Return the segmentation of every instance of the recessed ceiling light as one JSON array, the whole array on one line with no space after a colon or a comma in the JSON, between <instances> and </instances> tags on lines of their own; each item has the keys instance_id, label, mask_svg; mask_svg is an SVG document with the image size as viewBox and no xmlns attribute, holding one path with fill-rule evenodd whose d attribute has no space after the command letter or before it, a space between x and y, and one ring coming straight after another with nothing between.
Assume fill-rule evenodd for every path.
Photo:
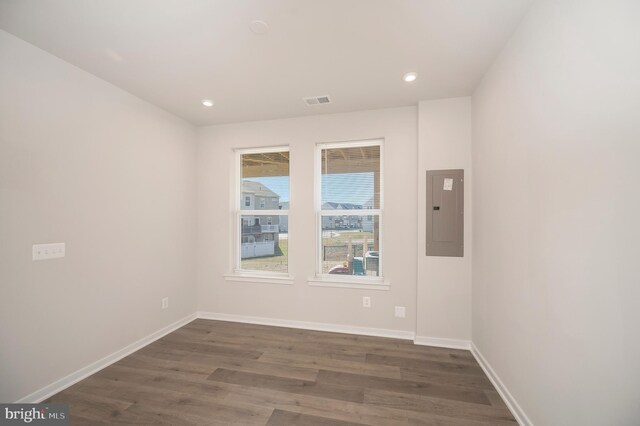
<instances>
[{"instance_id":1,"label":"recessed ceiling light","mask_svg":"<svg viewBox=\"0 0 640 426\"><path fill-rule=\"evenodd\" d=\"M265 34L269 31L269 27L267 23L261 20L254 20L250 22L249 27L252 32L256 34L261 35Z\"/></svg>"},{"instance_id":2,"label":"recessed ceiling light","mask_svg":"<svg viewBox=\"0 0 640 426\"><path fill-rule=\"evenodd\" d=\"M410 73L406 73L403 77L403 80L408 83L415 81L417 78L417 73L413 72L408 72Z\"/></svg>"},{"instance_id":3,"label":"recessed ceiling light","mask_svg":"<svg viewBox=\"0 0 640 426\"><path fill-rule=\"evenodd\" d=\"M214 103L212 100L208 99L203 99L201 102L203 106L207 107L211 107L215 104Z\"/></svg>"}]
</instances>

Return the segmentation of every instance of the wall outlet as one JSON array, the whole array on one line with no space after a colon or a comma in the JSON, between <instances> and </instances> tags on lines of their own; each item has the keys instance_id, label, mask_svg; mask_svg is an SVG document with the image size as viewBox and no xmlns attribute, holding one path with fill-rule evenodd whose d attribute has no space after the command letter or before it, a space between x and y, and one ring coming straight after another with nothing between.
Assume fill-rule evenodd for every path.
<instances>
[{"instance_id":1,"label":"wall outlet","mask_svg":"<svg viewBox=\"0 0 640 426\"><path fill-rule=\"evenodd\" d=\"M170 298L166 297L162 299L161 306L162 309L167 309L169 305L169 299Z\"/></svg>"},{"instance_id":2,"label":"wall outlet","mask_svg":"<svg viewBox=\"0 0 640 426\"><path fill-rule=\"evenodd\" d=\"M371 298L367 296L364 296L362 302L363 307L368 308L372 307L371 306Z\"/></svg>"},{"instance_id":3,"label":"wall outlet","mask_svg":"<svg viewBox=\"0 0 640 426\"><path fill-rule=\"evenodd\" d=\"M406 308L402 306L396 306L395 309L395 317L400 318L405 318L406 314Z\"/></svg>"},{"instance_id":4,"label":"wall outlet","mask_svg":"<svg viewBox=\"0 0 640 426\"><path fill-rule=\"evenodd\" d=\"M50 244L38 244L32 246L32 260L44 260L57 258L61 258L65 257L66 251L66 247L65 243L52 243Z\"/></svg>"}]
</instances>

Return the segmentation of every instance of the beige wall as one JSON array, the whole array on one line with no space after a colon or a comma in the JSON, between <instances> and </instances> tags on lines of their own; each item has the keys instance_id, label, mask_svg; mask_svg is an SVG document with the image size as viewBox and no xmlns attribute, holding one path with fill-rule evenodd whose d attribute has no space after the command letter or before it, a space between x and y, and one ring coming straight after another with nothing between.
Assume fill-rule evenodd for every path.
<instances>
[{"instance_id":1,"label":"beige wall","mask_svg":"<svg viewBox=\"0 0 640 426\"><path fill-rule=\"evenodd\" d=\"M636 1L567 0L562 2L539 0L473 95L474 136L473 145L474 212L473 265L473 341L535 425L633 425L640 419L640 331L640 263L638 258L640 235L640 142L640 3Z\"/></svg>"},{"instance_id":2,"label":"beige wall","mask_svg":"<svg viewBox=\"0 0 640 426\"><path fill-rule=\"evenodd\" d=\"M199 310L208 312L404 331L417 334L421 337L459 340L463 343L470 340L471 267L470 98L458 98L448 100L423 102L418 109L411 107L207 127L199 129L198 158L198 237ZM315 142L360 140L381 137L385 138L384 159L384 218L383 241L385 277L391 284L390 291L310 287L307 282L315 273L315 217L313 205L314 178L313 171ZM295 279L294 286L226 281L223 276L232 269L231 248L233 215L231 211L233 148L291 145L291 208L289 220L290 270ZM424 253L424 179L420 178L427 168L464 168L467 172L466 254L464 258L425 258ZM394 306L406 306L408 316L402 320L394 317ZM372 309L362 309L362 296L372 297Z\"/></svg>"},{"instance_id":3,"label":"beige wall","mask_svg":"<svg viewBox=\"0 0 640 426\"><path fill-rule=\"evenodd\" d=\"M430 101L419 102L418 141L418 169L417 173L418 201L417 287L418 314L416 332L418 337L459 340L448 344L456 344L470 341L471 333L471 303L472 213L471 196L472 192L471 153L471 99L467 97ZM425 255L426 237L426 170L465 169L465 180L464 257L438 257Z\"/></svg>"},{"instance_id":4,"label":"beige wall","mask_svg":"<svg viewBox=\"0 0 640 426\"><path fill-rule=\"evenodd\" d=\"M195 311L195 137L193 127L175 117L0 30L0 402L13 402ZM32 243L66 242L67 256L62 259L33 262L30 255ZM161 297L170 297L170 308L161 311Z\"/></svg>"},{"instance_id":5,"label":"beige wall","mask_svg":"<svg viewBox=\"0 0 640 426\"><path fill-rule=\"evenodd\" d=\"M198 248L199 310L209 312L397 330L413 332L415 328L416 236L416 149L417 109L413 107L401 108L207 127L199 129L198 158ZM336 288L312 287L306 283L315 271L314 155L315 142L359 140L385 138L384 158L385 224L383 237L385 278L392 284L389 291ZM232 261L230 248L233 218L231 213L233 148L240 148L289 145L291 152L291 207L289 219L289 266L296 283L285 285L224 281L223 274L230 272ZM407 307L407 316L403 319L393 317L395 305ZM372 307L368 309L361 307L364 295L371 297Z\"/></svg>"}]
</instances>

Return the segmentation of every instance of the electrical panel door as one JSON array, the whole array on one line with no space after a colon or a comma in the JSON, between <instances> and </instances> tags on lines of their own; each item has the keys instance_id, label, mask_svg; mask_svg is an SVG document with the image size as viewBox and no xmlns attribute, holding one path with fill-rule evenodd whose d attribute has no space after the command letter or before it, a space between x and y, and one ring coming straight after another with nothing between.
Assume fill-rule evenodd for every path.
<instances>
[{"instance_id":1,"label":"electrical panel door","mask_svg":"<svg viewBox=\"0 0 640 426\"><path fill-rule=\"evenodd\" d=\"M464 257L464 250L464 169L440 170L427 171L426 216L426 256L434 256Z\"/></svg>"}]
</instances>

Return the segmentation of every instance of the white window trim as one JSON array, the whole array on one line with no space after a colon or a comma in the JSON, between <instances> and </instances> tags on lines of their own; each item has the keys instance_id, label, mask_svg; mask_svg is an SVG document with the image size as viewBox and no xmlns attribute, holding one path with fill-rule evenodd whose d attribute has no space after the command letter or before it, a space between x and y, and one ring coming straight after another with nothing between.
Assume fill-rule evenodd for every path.
<instances>
[{"instance_id":1,"label":"white window trim","mask_svg":"<svg viewBox=\"0 0 640 426\"><path fill-rule=\"evenodd\" d=\"M377 277L361 276L355 276L335 275L336 278L327 274L323 274L325 275L312 277L307 280L308 285L312 286L321 287L341 288L360 289L383 290L390 290L390 283L381 276L379 281Z\"/></svg>"},{"instance_id":2,"label":"white window trim","mask_svg":"<svg viewBox=\"0 0 640 426\"><path fill-rule=\"evenodd\" d=\"M241 156L245 154L270 153L273 152L290 152L289 146L275 146L271 147L238 149L234 149L234 167L235 171L232 186L232 190L235 195L230 198L232 199L233 225L234 229L233 234L233 241L231 245L231 253L232 265L231 272L224 275L225 280L230 281L293 285L294 279L289 273L249 270L245 270L241 269L241 238L242 216L256 216L269 215L288 216L292 205L291 192L289 189L289 209L285 210L244 210L240 207L244 204L242 193L241 174L242 176ZM289 249L290 254L290 239L288 239ZM288 270L290 257L288 257Z\"/></svg>"},{"instance_id":3,"label":"white window trim","mask_svg":"<svg viewBox=\"0 0 640 426\"><path fill-rule=\"evenodd\" d=\"M294 285L294 279L288 275L280 276L267 276L265 272L265 274L257 274L243 273L233 272L235 273L225 274L224 276L225 280L230 281L240 282L259 283L274 284L287 285Z\"/></svg>"},{"instance_id":4,"label":"white window trim","mask_svg":"<svg viewBox=\"0 0 640 426\"><path fill-rule=\"evenodd\" d=\"M384 173L384 138L355 141L317 143L315 148L314 169L314 202L316 214L316 269L314 277L307 280L308 285L323 287L353 288L386 290L390 289L390 283L386 281L383 272L384 255L383 246ZM322 158L321 154L323 149L380 146L380 204L379 209L345 210L322 210L322 191L321 184ZM347 215L378 216L380 225L379 234L379 250L382 255L379 260L379 277L361 276L331 275L322 273L322 219L323 215Z\"/></svg>"}]
</instances>

